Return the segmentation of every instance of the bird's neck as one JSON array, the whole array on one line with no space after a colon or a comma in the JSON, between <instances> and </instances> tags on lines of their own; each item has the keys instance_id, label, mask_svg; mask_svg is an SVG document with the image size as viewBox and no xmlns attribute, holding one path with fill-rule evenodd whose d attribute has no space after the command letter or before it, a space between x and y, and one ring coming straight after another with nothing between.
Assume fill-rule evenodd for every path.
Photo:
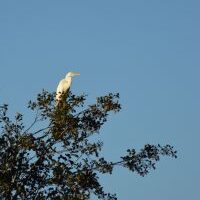
<instances>
[{"instance_id":1,"label":"bird's neck","mask_svg":"<svg viewBox=\"0 0 200 200\"><path fill-rule=\"evenodd\" d=\"M72 81L72 77L70 76L66 76L65 79L71 83Z\"/></svg>"}]
</instances>

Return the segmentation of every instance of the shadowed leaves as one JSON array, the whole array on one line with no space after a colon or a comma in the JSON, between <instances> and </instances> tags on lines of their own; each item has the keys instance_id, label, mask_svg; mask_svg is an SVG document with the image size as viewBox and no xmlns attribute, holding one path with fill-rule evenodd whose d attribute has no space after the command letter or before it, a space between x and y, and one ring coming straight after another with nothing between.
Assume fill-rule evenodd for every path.
<instances>
[{"instance_id":1,"label":"shadowed leaves","mask_svg":"<svg viewBox=\"0 0 200 200\"><path fill-rule=\"evenodd\" d=\"M91 105L85 106L86 95L76 96L69 91L62 95L59 102L55 102L55 93L50 93L44 90L37 96L36 101L30 101L27 106L35 113L35 117L32 123L26 129L23 123L23 114L17 113L13 121L7 116L8 105L4 105L0 107L0 121L1 125L0 142L0 198L5 199L48 200L52 199L59 200L85 200L90 199L92 194L99 199L110 200L117 199L115 194L106 193L100 183L99 178L99 174L112 174L114 167L121 166L126 168L143 176L149 173L150 169L155 169L156 162L160 160L160 156L168 156L176 158L176 152L171 145L164 146L147 144L137 153L134 148L127 150L127 154L123 156L116 162L108 161L100 154L104 143L100 140L94 140L93 134L100 133L101 128L107 120L110 113L116 113L120 111L119 94L110 94L97 98L95 103Z\"/></svg>"}]
</instances>

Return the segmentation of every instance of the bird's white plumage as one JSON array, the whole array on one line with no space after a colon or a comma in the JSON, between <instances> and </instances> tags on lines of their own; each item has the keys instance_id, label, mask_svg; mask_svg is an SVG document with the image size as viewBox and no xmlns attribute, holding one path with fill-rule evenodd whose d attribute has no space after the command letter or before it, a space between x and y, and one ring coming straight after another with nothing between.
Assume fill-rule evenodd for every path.
<instances>
[{"instance_id":1,"label":"bird's white plumage","mask_svg":"<svg viewBox=\"0 0 200 200\"><path fill-rule=\"evenodd\" d=\"M80 73L76 72L70 72L66 74L65 78L60 81L57 88L56 93L56 99L58 102L61 98L61 95L66 92L68 92L66 91L70 88L72 81L72 77L80 75Z\"/></svg>"},{"instance_id":2,"label":"bird's white plumage","mask_svg":"<svg viewBox=\"0 0 200 200\"><path fill-rule=\"evenodd\" d=\"M59 82L59 84L56 91L56 100L59 101L62 94L66 92L69 88L71 84L71 81L63 79Z\"/></svg>"}]
</instances>

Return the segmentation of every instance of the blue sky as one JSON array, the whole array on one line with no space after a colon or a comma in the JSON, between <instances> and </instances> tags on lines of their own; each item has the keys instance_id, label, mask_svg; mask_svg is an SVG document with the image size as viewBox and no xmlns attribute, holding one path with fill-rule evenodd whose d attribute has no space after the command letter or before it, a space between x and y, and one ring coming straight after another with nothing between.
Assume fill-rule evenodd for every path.
<instances>
[{"instance_id":1,"label":"blue sky","mask_svg":"<svg viewBox=\"0 0 200 200\"><path fill-rule=\"evenodd\" d=\"M143 178L131 173L124 169L116 169L112 176L100 177L106 190L117 193L119 200L128 199L146 200L147 198L157 200L197 199L200 195L199 189L200 179L199 167L200 163L199 151L200 131L200 94L199 90L200 80L200 61L199 57L200 49L200 3L196 0L170 0L166 1L152 0L142 0L138 1L130 0L73 1L63 0L57 1L47 0L24 1L26 0L9 1L0 1L0 104L7 102L10 106L10 113L23 112L28 123L30 114L25 107L28 101L33 98L44 88L50 91L55 91L58 82L70 70L81 72L81 76L74 79L72 90L76 94L88 93L90 102L94 101L95 97L111 92L119 92L121 96L122 110L118 115L111 116L108 122L104 127L100 136L104 141L104 148L103 152L106 157L115 161L129 148L134 147L139 150L145 143L162 144L168 143L175 146L178 151L178 159L163 158L157 165L157 170L152 172L147 176Z\"/></svg>"}]
</instances>

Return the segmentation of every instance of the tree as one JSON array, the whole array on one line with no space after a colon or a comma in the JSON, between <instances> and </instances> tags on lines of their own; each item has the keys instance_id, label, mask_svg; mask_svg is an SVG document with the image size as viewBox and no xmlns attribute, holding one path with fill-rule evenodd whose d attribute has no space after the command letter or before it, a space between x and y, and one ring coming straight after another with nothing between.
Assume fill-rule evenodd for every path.
<instances>
[{"instance_id":1,"label":"tree","mask_svg":"<svg viewBox=\"0 0 200 200\"><path fill-rule=\"evenodd\" d=\"M147 144L138 152L133 149L128 149L125 155L121 156L117 162L107 161L100 154L103 145L103 141L93 141L90 139L92 135L99 133L102 126L107 120L108 116L111 112L118 113L121 108L119 101L119 94L115 94L111 93L105 96L98 97L95 103L86 107L85 105L86 95L82 95L76 96L69 91L62 95L61 101L55 107L55 93L50 93L46 91L42 91L34 102L30 101L28 106L35 114L35 118L32 124L26 129L23 122L23 115L18 113L12 121L8 116L8 105L4 105L0 107L0 121L1 125L0 142L0 198L5 199L44 200L51 199L59 200L63 199L68 200L85 200L94 195L99 199L113 200L117 198L115 194L106 193L100 183L99 178L99 174L111 174L114 167L121 166L126 168L142 176L148 174L151 169L155 169L155 165L161 156L168 156L176 158L176 152L170 144L164 146Z\"/></svg>"}]
</instances>

